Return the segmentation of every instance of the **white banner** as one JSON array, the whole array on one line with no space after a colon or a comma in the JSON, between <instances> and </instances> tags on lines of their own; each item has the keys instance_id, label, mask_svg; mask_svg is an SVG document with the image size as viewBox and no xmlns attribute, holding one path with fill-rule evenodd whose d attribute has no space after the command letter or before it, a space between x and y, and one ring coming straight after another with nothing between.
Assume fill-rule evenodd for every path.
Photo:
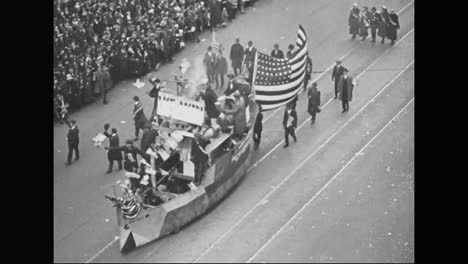
<instances>
[{"instance_id":1,"label":"white banner","mask_svg":"<svg viewBox=\"0 0 468 264\"><path fill-rule=\"evenodd\" d=\"M163 116L201 126L204 121L204 112L205 104L203 100L199 102L182 97L167 93L161 92L159 94L158 101L157 114Z\"/></svg>"}]
</instances>

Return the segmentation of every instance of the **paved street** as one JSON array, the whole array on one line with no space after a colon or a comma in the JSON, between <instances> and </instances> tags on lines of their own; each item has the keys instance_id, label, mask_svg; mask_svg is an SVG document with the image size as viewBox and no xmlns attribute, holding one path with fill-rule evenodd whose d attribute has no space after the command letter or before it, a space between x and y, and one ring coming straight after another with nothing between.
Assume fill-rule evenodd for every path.
<instances>
[{"instance_id":1,"label":"paved street","mask_svg":"<svg viewBox=\"0 0 468 264\"><path fill-rule=\"evenodd\" d=\"M410 0L365 1L361 3L379 8L384 5L399 12L401 28L398 33L399 42L394 46L350 40L347 23L348 13L354 1L302 0L284 1L260 0L226 27L216 33L216 40L223 44L227 53L235 38L239 36L244 47L249 39L259 51L269 53L276 41L285 53L288 44L295 43L298 24L302 24L308 35L308 50L313 62L313 71L327 71L323 74L314 74L322 94L322 110L312 128L306 109L306 97L303 93L297 105L298 117L298 142L283 150L282 109L265 113L261 147L254 155L254 164L244 179L229 196L208 214L175 234L149 244L123 255L119 251L115 210L103 196L112 191L111 185L123 177L122 173L105 174L107 159L105 151L94 147L90 139L102 130L105 121L117 128L122 141L133 136L133 125L131 120L132 96L139 95L147 114L152 110L152 100L144 93L150 89L150 84L140 89L130 85L134 80L118 84L109 95L110 104L95 103L72 115L80 129L80 160L68 167L64 165L67 151L65 126L54 126L54 261L62 262L245 262L414 262L414 2ZM154 75L162 79L170 79L184 58L192 64L186 76L195 82L203 78L202 58L211 40L211 34L205 33L199 37L206 40L198 44L191 44L175 57L176 63L162 66ZM341 101L331 99L334 95L329 68L337 58L342 58L343 64L357 80L349 112L341 114ZM188 96L195 91L185 91Z\"/></svg>"}]
</instances>

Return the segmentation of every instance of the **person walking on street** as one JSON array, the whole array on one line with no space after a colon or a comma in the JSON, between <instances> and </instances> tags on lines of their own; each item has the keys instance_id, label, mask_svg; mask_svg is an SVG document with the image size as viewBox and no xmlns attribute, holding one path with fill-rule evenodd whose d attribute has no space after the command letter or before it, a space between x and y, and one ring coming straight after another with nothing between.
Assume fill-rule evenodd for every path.
<instances>
[{"instance_id":1,"label":"person walking on street","mask_svg":"<svg viewBox=\"0 0 468 264\"><path fill-rule=\"evenodd\" d=\"M309 88L308 93L308 112L311 116L311 124L312 126L315 122L316 118L316 114L320 112L321 110L320 111L321 98L320 91L317 90L317 82L313 82L311 88Z\"/></svg>"},{"instance_id":2,"label":"person walking on street","mask_svg":"<svg viewBox=\"0 0 468 264\"><path fill-rule=\"evenodd\" d=\"M382 44L386 43L385 42L385 38L387 37L388 19L389 15L386 7L384 5L381 9L380 16L381 18L379 22L378 33L378 35L382 38L381 43Z\"/></svg>"},{"instance_id":3,"label":"person walking on street","mask_svg":"<svg viewBox=\"0 0 468 264\"><path fill-rule=\"evenodd\" d=\"M227 73L227 61L225 57L223 55L221 51L217 55L217 57L215 69L215 73L216 89L217 89L220 87L222 90L224 87L224 78ZM218 78L219 76L221 86L219 86Z\"/></svg>"},{"instance_id":4,"label":"person walking on street","mask_svg":"<svg viewBox=\"0 0 468 264\"><path fill-rule=\"evenodd\" d=\"M118 166L119 170L122 170L122 154L120 149L119 138L118 134L117 133L117 129L113 128L111 130L111 134L104 133L108 136L109 140L109 147L105 149L109 150L108 151L108 158L109 164L108 169L106 172L107 174L112 172L113 166L114 161L117 161Z\"/></svg>"},{"instance_id":5,"label":"person walking on street","mask_svg":"<svg viewBox=\"0 0 468 264\"><path fill-rule=\"evenodd\" d=\"M275 58L282 59L284 58L284 54L282 50L279 49L279 44L275 43L277 44L274 44L274 48L271 52L271 56Z\"/></svg>"},{"instance_id":6,"label":"person walking on street","mask_svg":"<svg viewBox=\"0 0 468 264\"><path fill-rule=\"evenodd\" d=\"M207 52L205 55L203 62L206 68L206 74L208 78L209 82L209 83L213 83L214 81L215 74L214 74L216 62L216 57L214 53L212 51L212 46L208 47Z\"/></svg>"},{"instance_id":7,"label":"person walking on street","mask_svg":"<svg viewBox=\"0 0 468 264\"><path fill-rule=\"evenodd\" d=\"M357 34L358 36L359 32L359 14L360 12L357 4L355 3L353 6L353 7L350 12L348 19L349 29L349 34L353 35L352 36L352 40L354 40Z\"/></svg>"},{"instance_id":8,"label":"person walking on street","mask_svg":"<svg viewBox=\"0 0 468 264\"><path fill-rule=\"evenodd\" d=\"M380 19L380 14L376 12L376 8L374 7L372 7L371 12L372 10L370 22L371 34L372 39L371 42L374 43L375 43L376 39L377 30L379 26L379 22L381 18Z\"/></svg>"},{"instance_id":9,"label":"person walking on street","mask_svg":"<svg viewBox=\"0 0 468 264\"><path fill-rule=\"evenodd\" d=\"M182 66L179 66L178 70L174 76L176 83L177 96L180 96L184 89L184 83L183 85L184 80L182 68Z\"/></svg>"},{"instance_id":10,"label":"person walking on street","mask_svg":"<svg viewBox=\"0 0 468 264\"><path fill-rule=\"evenodd\" d=\"M311 79L312 73L312 61L310 57L308 52L306 52L306 72L304 80L304 90L302 91L306 91L308 83Z\"/></svg>"},{"instance_id":11,"label":"person walking on street","mask_svg":"<svg viewBox=\"0 0 468 264\"><path fill-rule=\"evenodd\" d=\"M146 123L144 130L140 144L140 149L144 154L148 148L153 144L154 144L155 140L158 135L158 133L156 129L154 129L152 125L148 123L147 125Z\"/></svg>"},{"instance_id":12,"label":"person walking on street","mask_svg":"<svg viewBox=\"0 0 468 264\"><path fill-rule=\"evenodd\" d=\"M344 67L341 64L341 60L336 60L336 63L333 69L332 74L332 81L334 81L335 96L334 99L337 99L338 97L338 83L342 74L343 74Z\"/></svg>"},{"instance_id":13,"label":"person walking on street","mask_svg":"<svg viewBox=\"0 0 468 264\"><path fill-rule=\"evenodd\" d=\"M95 92L99 93L101 96L103 100L103 104L107 104L108 102L106 99L106 94L108 89L110 89L111 85L111 81L110 76L108 72L105 67L106 66L100 65L99 69L96 71L94 76L95 82Z\"/></svg>"},{"instance_id":14,"label":"person walking on street","mask_svg":"<svg viewBox=\"0 0 468 264\"><path fill-rule=\"evenodd\" d=\"M391 10L390 13L388 22L389 22L387 30L387 36L390 41L391 39L391 45L394 45L394 43L397 38L397 30L400 29L399 20L398 16L395 12L395 10Z\"/></svg>"},{"instance_id":15,"label":"person walking on street","mask_svg":"<svg viewBox=\"0 0 468 264\"><path fill-rule=\"evenodd\" d=\"M289 146L289 136L290 134L293 138L296 143L297 139L295 133L295 129L297 126L297 115L296 111L291 107L293 106L288 105L285 110L284 113L283 122L283 126L285 130L284 137L285 143L286 144L282 147L285 148Z\"/></svg>"},{"instance_id":16,"label":"person walking on street","mask_svg":"<svg viewBox=\"0 0 468 264\"><path fill-rule=\"evenodd\" d=\"M135 140L139 140L139 131L140 129L144 129L145 125L149 122L145 115L143 111L143 108L140 102L139 97L135 96L133 98L134 103L134 107L133 114L132 116L135 123Z\"/></svg>"},{"instance_id":17,"label":"person walking on street","mask_svg":"<svg viewBox=\"0 0 468 264\"><path fill-rule=\"evenodd\" d=\"M367 6L363 6L363 8L359 15L359 22L360 34L358 34L362 37L362 41L364 41L368 36L368 29L370 25L371 14L368 10L368 8Z\"/></svg>"},{"instance_id":18,"label":"person walking on street","mask_svg":"<svg viewBox=\"0 0 468 264\"><path fill-rule=\"evenodd\" d=\"M341 77L338 83L338 87L340 98L342 102L343 113L349 111L349 103L352 99L352 96L354 84L352 77L348 76L348 70L345 68Z\"/></svg>"},{"instance_id":19,"label":"person walking on street","mask_svg":"<svg viewBox=\"0 0 468 264\"><path fill-rule=\"evenodd\" d=\"M254 127L253 135L254 145L254 149L257 150L261 141L261 136L262 132L263 124L262 125L263 117L262 108L260 104L258 104L259 110L258 108L258 113L256 119Z\"/></svg>"},{"instance_id":20,"label":"person walking on street","mask_svg":"<svg viewBox=\"0 0 468 264\"><path fill-rule=\"evenodd\" d=\"M163 87L159 79L156 79L152 78L148 81L153 85L153 87L148 93L150 97L154 98L154 104L151 116L152 119L157 113L157 109L159 92L163 89Z\"/></svg>"},{"instance_id":21,"label":"person walking on street","mask_svg":"<svg viewBox=\"0 0 468 264\"><path fill-rule=\"evenodd\" d=\"M239 43L239 38L236 38L235 40L235 44L234 44L231 46L230 57L232 64L231 63L234 73L235 77L236 76L241 73L242 60L243 58L244 50L243 46Z\"/></svg>"},{"instance_id":22,"label":"person walking on street","mask_svg":"<svg viewBox=\"0 0 468 264\"><path fill-rule=\"evenodd\" d=\"M71 158L72 160L73 150L75 153L75 160L79 160L79 151L78 147L79 143L79 130L78 128L75 120L71 120L69 130L67 135L68 151L67 161L66 165L71 165Z\"/></svg>"}]
</instances>

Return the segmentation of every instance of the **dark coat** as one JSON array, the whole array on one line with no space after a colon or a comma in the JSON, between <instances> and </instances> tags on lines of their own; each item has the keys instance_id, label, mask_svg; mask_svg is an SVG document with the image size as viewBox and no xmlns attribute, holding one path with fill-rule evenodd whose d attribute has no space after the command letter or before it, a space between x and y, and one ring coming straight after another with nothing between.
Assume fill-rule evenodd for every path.
<instances>
[{"instance_id":1,"label":"dark coat","mask_svg":"<svg viewBox=\"0 0 468 264\"><path fill-rule=\"evenodd\" d=\"M227 61L225 57L223 56L217 58L215 66L215 73L223 75L223 76L227 74Z\"/></svg>"},{"instance_id":2,"label":"dark coat","mask_svg":"<svg viewBox=\"0 0 468 264\"><path fill-rule=\"evenodd\" d=\"M388 13L386 12L382 13L381 12L380 18L378 30L378 35L383 38L386 38L387 36L387 29L388 17Z\"/></svg>"},{"instance_id":3,"label":"dark coat","mask_svg":"<svg viewBox=\"0 0 468 264\"><path fill-rule=\"evenodd\" d=\"M389 17L389 21L387 29L387 35L388 39L392 40L396 40L397 38L397 30L400 28L398 15L396 14L390 14Z\"/></svg>"},{"instance_id":4,"label":"dark coat","mask_svg":"<svg viewBox=\"0 0 468 264\"><path fill-rule=\"evenodd\" d=\"M352 84L353 80L351 76L350 76L345 80L344 77L345 76L341 76L338 82L338 85L339 99L343 101L343 99L344 99L349 102L351 102L352 101L353 83ZM343 84L344 80L347 84L347 98L342 98Z\"/></svg>"},{"instance_id":5,"label":"dark coat","mask_svg":"<svg viewBox=\"0 0 468 264\"><path fill-rule=\"evenodd\" d=\"M292 58L292 56L293 58L296 52L294 51L288 50L287 55L286 55L288 59Z\"/></svg>"},{"instance_id":6,"label":"dark coat","mask_svg":"<svg viewBox=\"0 0 468 264\"><path fill-rule=\"evenodd\" d=\"M255 58L256 50L256 48L254 47L252 47L252 50L249 50L249 48L246 48L244 52L245 60L246 64L247 62L251 62L253 63Z\"/></svg>"},{"instance_id":7,"label":"dark coat","mask_svg":"<svg viewBox=\"0 0 468 264\"><path fill-rule=\"evenodd\" d=\"M308 104L308 113L312 115L315 112L317 112L317 108L319 107L321 103L321 99L320 98L321 96L320 91L315 90L314 92L311 87L308 92L308 99L309 97Z\"/></svg>"},{"instance_id":8,"label":"dark coat","mask_svg":"<svg viewBox=\"0 0 468 264\"><path fill-rule=\"evenodd\" d=\"M360 34L359 33L359 9L355 8L353 8L350 13L348 19L349 30L349 34L356 35Z\"/></svg>"},{"instance_id":9,"label":"dark coat","mask_svg":"<svg viewBox=\"0 0 468 264\"><path fill-rule=\"evenodd\" d=\"M120 148L119 141L119 137L116 133L115 135L109 135L109 142L108 159L109 161L118 160L122 160L122 154Z\"/></svg>"},{"instance_id":10,"label":"dark coat","mask_svg":"<svg viewBox=\"0 0 468 264\"><path fill-rule=\"evenodd\" d=\"M234 80L235 79L233 79L229 81L227 87L226 91L223 93L227 96L230 96L231 95L238 90L239 86Z\"/></svg>"},{"instance_id":11,"label":"dark coat","mask_svg":"<svg viewBox=\"0 0 468 264\"><path fill-rule=\"evenodd\" d=\"M230 57L230 58L232 62L232 67L239 68L241 67L244 51L244 47L243 49L242 45L236 43L231 46Z\"/></svg>"},{"instance_id":12,"label":"dark coat","mask_svg":"<svg viewBox=\"0 0 468 264\"><path fill-rule=\"evenodd\" d=\"M344 68L343 66L337 67L339 66L335 65L332 72L332 81L335 80L339 80L339 77L343 74Z\"/></svg>"},{"instance_id":13,"label":"dark coat","mask_svg":"<svg viewBox=\"0 0 468 264\"><path fill-rule=\"evenodd\" d=\"M144 131L144 133L143 133L140 145L140 149L142 152L146 152L147 149L154 143L156 138L158 135L158 134L157 130L154 130L152 129L148 131Z\"/></svg>"},{"instance_id":14,"label":"dark coat","mask_svg":"<svg viewBox=\"0 0 468 264\"><path fill-rule=\"evenodd\" d=\"M312 69L313 67L311 58L308 56L307 55L306 62L306 73L305 78L306 80L310 80L311 79Z\"/></svg>"},{"instance_id":15,"label":"dark coat","mask_svg":"<svg viewBox=\"0 0 468 264\"><path fill-rule=\"evenodd\" d=\"M141 150L134 146L131 146L129 149L126 145L121 147L120 146L120 151L124 152L124 158L125 160L124 165L124 169L127 171L133 171L138 168L138 165L137 154L143 157L147 156L141 151ZM133 158L135 162L131 162L128 156L129 153Z\"/></svg>"},{"instance_id":16,"label":"dark coat","mask_svg":"<svg viewBox=\"0 0 468 264\"><path fill-rule=\"evenodd\" d=\"M192 141L191 154L191 161L196 164L208 161L208 156L205 149L206 146L209 142L209 140L201 139L200 138L198 142L195 140Z\"/></svg>"},{"instance_id":17,"label":"dark coat","mask_svg":"<svg viewBox=\"0 0 468 264\"><path fill-rule=\"evenodd\" d=\"M278 50L275 49L271 51L271 55L272 57L281 59L284 58L284 54L282 50L278 49Z\"/></svg>"},{"instance_id":18,"label":"dark coat","mask_svg":"<svg viewBox=\"0 0 468 264\"><path fill-rule=\"evenodd\" d=\"M95 73L96 79L94 88L94 92L96 93L100 93L109 89L110 89L111 85L111 81L110 76L108 72L103 70L99 70Z\"/></svg>"},{"instance_id":19,"label":"dark coat","mask_svg":"<svg viewBox=\"0 0 468 264\"><path fill-rule=\"evenodd\" d=\"M206 68L206 74L209 76L214 74L216 63L217 60L215 54L214 56L214 52L213 54L212 52L210 56L208 52L205 55L203 62Z\"/></svg>"},{"instance_id":20,"label":"dark coat","mask_svg":"<svg viewBox=\"0 0 468 264\"><path fill-rule=\"evenodd\" d=\"M71 127L68 132L67 136L67 140L68 144L73 145L78 145L79 143L79 130L76 124L74 128Z\"/></svg>"},{"instance_id":21,"label":"dark coat","mask_svg":"<svg viewBox=\"0 0 468 264\"><path fill-rule=\"evenodd\" d=\"M293 109L292 109L290 114L289 115L287 109L285 109L284 113L283 122L283 126L286 130L289 118L293 118L292 125L292 127L296 128L297 126L297 114L295 110Z\"/></svg>"},{"instance_id":22,"label":"dark coat","mask_svg":"<svg viewBox=\"0 0 468 264\"><path fill-rule=\"evenodd\" d=\"M134 116L133 118L135 122L135 127L143 129L146 124L148 123L148 120L145 115L142 108L140 103L136 105L135 104L133 112Z\"/></svg>"},{"instance_id":23,"label":"dark coat","mask_svg":"<svg viewBox=\"0 0 468 264\"><path fill-rule=\"evenodd\" d=\"M217 96L215 92L210 88L208 89L206 89L205 93L200 94L201 98L205 101L205 109L209 118L216 118L219 116L219 112L217 109L215 104L217 100Z\"/></svg>"}]
</instances>

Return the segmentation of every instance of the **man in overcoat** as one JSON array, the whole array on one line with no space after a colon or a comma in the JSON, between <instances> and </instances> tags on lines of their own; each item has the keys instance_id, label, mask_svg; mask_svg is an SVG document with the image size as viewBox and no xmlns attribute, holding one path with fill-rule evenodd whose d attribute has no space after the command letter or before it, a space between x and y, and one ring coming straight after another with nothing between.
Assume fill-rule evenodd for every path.
<instances>
[{"instance_id":1,"label":"man in overcoat","mask_svg":"<svg viewBox=\"0 0 468 264\"><path fill-rule=\"evenodd\" d=\"M259 145L261 141L261 137L263 126L262 121L263 123L263 117L262 108L260 104L258 104L259 109L258 112L254 126L253 135L254 145L255 143L254 148L255 150L258 149Z\"/></svg>"},{"instance_id":2,"label":"man in overcoat","mask_svg":"<svg viewBox=\"0 0 468 264\"><path fill-rule=\"evenodd\" d=\"M320 111L320 104L321 104L320 100L321 94L320 96L320 91L317 90L317 82L313 82L311 87L308 91L308 112L311 116L311 124L312 126L315 122L316 118L316 114Z\"/></svg>"},{"instance_id":3,"label":"man in overcoat","mask_svg":"<svg viewBox=\"0 0 468 264\"><path fill-rule=\"evenodd\" d=\"M95 91L98 91L103 99L103 103L106 104L108 103L106 99L106 94L108 89L110 89L111 85L111 79L109 74L105 67L106 66L100 65L99 69L95 72Z\"/></svg>"},{"instance_id":4,"label":"man in overcoat","mask_svg":"<svg viewBox=\"0 0 468 264\"><path fill-rule=\"evenodd\" d=\"M277 44L274 44L274 48L271 52L271 56L275 58L281 59L284 58L284 54L282 50L279 49L279 44L275 43Z\"/></svg>"},{"instance_id":5,"label":"man in overcoat","mask_svg":"<svg viewBox=\"0 0 468 264\"><path fill-rule=\"evenodd\" d=\"M344 67L341 64L341 60L337 60L332 72L332 81L334 81L335 95L334 99L337 99L338 95L338 83L342 74L343 74Z\"/></svg>"},{"instance_id":6,"label":"man in overcoat","mask_svg":"<svg viewBox=\"0 0 468 264\"><path fill-rule=\"evenodd\" d=\"M297 114L295 110L293 109L291 105L287 105L287 106L284 112L283 121L283 126L285 131L284 135L285 145L282 147L285 148L289 146L289 136L290 134L293 138L296 143L297 139L295 134L295 130L297 126Z\"/></svg>"},{"instance_id":7,"label":"man in overcoat","mask_svg":"<svg viewBox=\"0 0 468 264\"><path fill-rule=\"evenodd\" d=\"M67 135L68 151L67 161L66 165L70 165L71 164L72 154L74 150L76 158L75 160L79 160L79 151L78 147L79 143L79 130L78 128L75 120L71 120L70 123L70 127Z\"/></svg>"},{"instance_id":8,"label":"man in overcoat","mask_svg":"<svg viewBox=\"0 0 468 264\"><path fill-rule=\"evenodd\" d=\"M349 32L352 36L353 41L358 33L359 35L359 14L360 12L358 7L357 4L354 4L352 9L351 10L348 18Z\"/></svg>"},{"instance_id":9,"label":"man in overcoat","mask_svg":"<svg viewBox=\"0 0 468 264\"><path fill-rule=\"evenodd\" d=\"M217 109L215 104L217 100L217 96L216 94L211 87L212 86L208 84L205 90L200 93L200 97L204 100L205 104L205 110L207 114L208 118L213 119L213 118L217 118L219 116L219 112Z\"/></svg>"},{"instance_id":10,"label":"man in overcoat","mask_svg":"<svg viewBox=\"0 0 468 264\"><path fill-rule=\"evenodd\" d=\"M140 129L144 129L145 125L149 122L145 115L143 111L143 108L140 102L139 97L135 96L133 98L134 103L134 107L133 114L132 116L135 123L135 140L138 140L139 136L139 131Z\"/></svg>"},{"instance_id":11,"label":"man in overcoat","mask_svg":"<svg viewBox=\"0 0 468 264\"><path fill-rule=\"evenodd\" d=\"M376 12L376 8L374 7L372 7L371 12L370 26L371 30L371 35L372 39L371 42L374 43L375 43L376 39L377 30L379 26L380 20L381 19L380 14Z\"/></svg>"},{"instance_id":12,"label":"man in overcoat","mask_svg":"<svg viewBox=\"0 0 468 264\"><path fill-rule=\"evenodd\" d=\"M221 52L216 55L217 57L215 68L215 73L216 89L219 89L217 88L221 87L221 90L224 86L224 78L227 73L227 61L225 57L223 56L222 52ZM220 87L219 84L218 78L219 76L221 86Z\"/></svg>"},{"instance_id":13,"label":"man in overcoat","mask_svg":"<svg viewBox=\"0 0 468 264\"><path fill-rule=\"evenodd\" d=\"M399 20L398 16L395 12L395 10L392 10L390 13L388 22L387 35L388 39L391 40L391 45L394 45L394 43L397 38L397 30L400 29Z\"/></svg>"},{"instance_id":14,"label":"man in overcoat","mask_svg":"<svg viewBox=\"0 0 468 264\"><path fill-rule=\"evenodd\" d=\"M108 157L109 165L108 169L105 173L111 173L113 168L113 164L116 160L118 165L119 170L122 170L122 154L120 150L119 137L117 133L117 129L113 128L111 130L111 134L104 133L109 137Z\"/></svg>"},{"instance_id":15,"label":"man in overcoat","mask_svg":"<svg viewBox=\"0 0 468 264\"><path fill-rule=\"evenodd\" d=\"M340 78L338 85L339 98L342 102L343 113L349 111L349 102L352 101L352 96L354 85L353 79L348 74L348 70L344 68L343 74Z\"/></svg>"},{"instance_id":16,"label":"man in overcoat","mask_svg":"<svg viewBox=\"0 0 468 264\"><path fill-rule=\"evenodd\" d=\"M241 73L242 60L243 58L244 50L243 46L239 43L239 38L236 38L235 41L235 45L234 43L231 47L230 53L230 57L232 64L231 64L234 71L234 75L236 76Z\"/></svg>"},{"instance_id":17,"label":"man in overcoat","mask_svg":"<svg viewBox=\"0 0 468 264\"><path fill-rule=\"evenodd\" d=\"M151 117L152 119L157 113L158 99L159 93L163 88L163 87L160 80L157 77L156 79L152 78L148 81L153 85L153 88L148 92L147 92L150 97L154 98L154 103L152 112Z\"/></svg>"},{"instance_id":18,"label":"man in overcoat","mask_svg":"<svg viewBox=\"0 0 468 264\"><path fill-rule=\"evenodd\" d=\"M380 16L381 18L379 22L378 33L378 35L382 38L381 43L383 44L385 43L385 39L387 36L388 23L389 15L387 10L385 6L384 5L381 9Z\"/></svg>"},{"instance_id":19,"label":"man in overcoat","mask_svg":"<svg viewBox=\"0 0 468 264\"><path fill-rule=\"evenodd\" d=\"M214 83L215 73L216 57L213 51L212 50L212 46L208 47L207 52L205 55L203 62L206 68L206 74L210 83Z\"/></svg>"}]
</instances>

